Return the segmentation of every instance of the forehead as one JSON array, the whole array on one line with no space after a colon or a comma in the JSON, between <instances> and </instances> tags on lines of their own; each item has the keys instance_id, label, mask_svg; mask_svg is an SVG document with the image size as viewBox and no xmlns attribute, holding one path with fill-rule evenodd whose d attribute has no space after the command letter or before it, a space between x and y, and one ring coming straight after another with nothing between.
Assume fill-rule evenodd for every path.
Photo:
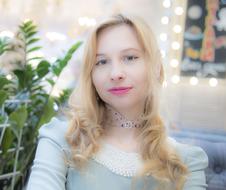
<instances>
[{"instance_id":1,"label":"forehead","mask_svg":"<svg viewBox=\"0 0 226 190\"><path fill-rule=\"evenodd\" d=\"M116 51L121 51L125 49L129 49L131 48L136 49L142 51L142 47L138 39L137 34L134 28L126 24L120 24L122 25L111 26L104 29L98 34L97 39L97 53L107 53L112 52L112 53Z\"/></svg>"}]
</instances>

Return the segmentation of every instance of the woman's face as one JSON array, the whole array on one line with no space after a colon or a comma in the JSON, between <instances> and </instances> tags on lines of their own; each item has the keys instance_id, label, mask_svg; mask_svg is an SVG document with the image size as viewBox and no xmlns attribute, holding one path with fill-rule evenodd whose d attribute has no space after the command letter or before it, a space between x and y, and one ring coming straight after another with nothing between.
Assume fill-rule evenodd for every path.
<instances>
[{"instance_id":1,"label":"woman's face","mask_svg":"<svg viewBox=\"0 0 226 190\"><path fill-rule=\"evenodd\" d=\"M148 88L148 81L146 65L144 58L144 53L141 45L138 40L135 32L133 28L127 25L123 24L123 25L114 26L105 29L99 33L97 41L97 50L96 61L93 68L92 73L92 77L93 83L101 99L106 103L119 110L122 109L142 109L144 105L145 100L147 96Z\"/></svg>"}]
</instances>

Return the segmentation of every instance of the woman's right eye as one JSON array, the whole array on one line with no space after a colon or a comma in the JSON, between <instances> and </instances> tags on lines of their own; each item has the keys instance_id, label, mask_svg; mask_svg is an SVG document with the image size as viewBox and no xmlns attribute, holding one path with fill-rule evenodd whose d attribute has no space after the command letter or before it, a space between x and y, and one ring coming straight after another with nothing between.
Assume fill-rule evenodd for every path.
<instances>
[{"instance_id":1,"label":"woman's right eye","mask_svg":"<svg viewBox=\"0 0 226 190\"><path fill-rule=\"evenodd\" d=\"M103 60L99 60L96 64L97 65L103 65L107 63L107 60L105 59L101 59Z\"/></svg>"}]
</instances>

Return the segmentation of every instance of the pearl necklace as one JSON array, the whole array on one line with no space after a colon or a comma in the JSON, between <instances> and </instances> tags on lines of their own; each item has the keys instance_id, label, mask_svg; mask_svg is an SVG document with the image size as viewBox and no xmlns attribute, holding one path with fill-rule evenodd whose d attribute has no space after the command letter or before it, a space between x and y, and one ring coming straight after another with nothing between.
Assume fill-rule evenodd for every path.
<instances>
[{"instance_id":1,"label":"pearl necklace","mask_svg":"<svg viewBox=\"0 0 226 190\"><path fill-rule=\"evenodd\" d=\"M127 177L130 177L135 176L138 171L141 167L142 165L142 161L140 155L137 153L131 153L123 151L119 149L112 145L105 143L103 143L101 147L99 152L91 157L98 163L99 163L107 168L114 173Z\"/></svg>"},{"instance_id":2,"label":"pearl necklace","mask_svg":"<svg viewBox=\"0 0 226 190\"><path fill-rule=\"evenodd\" d=\"M101 141L101 145L100 149L96 154L92 156L92 159L98 163L104 166L114 173L123 176L128 177L132 177L136 175L137 173L141 168L143 164L143 162L140 154L138 153L126 152L121 150L110 144L106 143L103 141ZM175 148L176 148L177 144L176 140L168 136L167 140L170 145Z\"/></svg>"}]
</instances>

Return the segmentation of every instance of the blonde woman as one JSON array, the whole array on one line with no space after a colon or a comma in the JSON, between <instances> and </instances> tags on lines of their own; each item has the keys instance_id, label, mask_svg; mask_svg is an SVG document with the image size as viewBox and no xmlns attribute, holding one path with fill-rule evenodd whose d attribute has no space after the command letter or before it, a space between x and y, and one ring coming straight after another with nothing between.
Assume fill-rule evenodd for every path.
<instances>
[{"instance_id":1,"label":"blonde woman","mask_svg":"<svg viewBox=\"0 0 226 190\"><path fill-rule=\"evenodd\" d=\"M173 139L167 136L164 124L159 114L159 95L164 77L160 54L153 34L149 27L141 19L129 16L117 15L104 21L93 29L88 38L84 54L83 67L79 83L69 99L69 116L65 121L54 118L47 124L41 127L39 131L39 142L27 189L32 190L115 190L143 189L152 190L156 189L193 190L203 190L207 188L204 170L208 164L207 156L201 148L178 143Z\"/></svg>"}]
</instances>

